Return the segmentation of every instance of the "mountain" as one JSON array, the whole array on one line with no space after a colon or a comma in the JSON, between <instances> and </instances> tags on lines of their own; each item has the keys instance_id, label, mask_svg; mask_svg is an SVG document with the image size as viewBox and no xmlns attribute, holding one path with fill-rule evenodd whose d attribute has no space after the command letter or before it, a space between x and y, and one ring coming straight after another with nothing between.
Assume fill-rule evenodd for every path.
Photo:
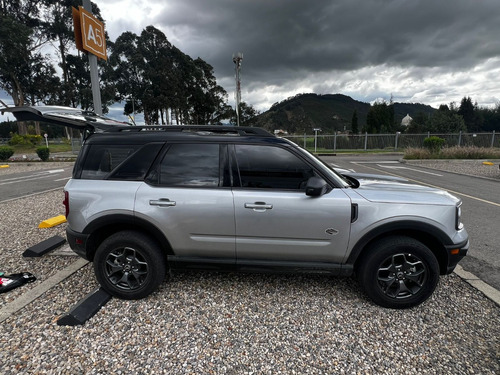
<instances>
[{"instance_id":1,"label":"mountain","mask_svg":"<svg viewBox=\"0 0 500 375\"><path fill-rule=\"evenodd\" d=\"M350 130L354 111L357 111L359 130L366 124L366 119L371 106L367 103L355 100L348 96L340 94L329 94L325 95L311 94L300 94L275 104L267 111L246 122L244 125L263 127L271 131L281 129L290 133L311 133L313 128L321 128L323 133ZM423 104L401 103L394 103L394 116L397 124L408 114L413 118L419 113L432 114L436 109Z\"/></svg>"}]
</instances>

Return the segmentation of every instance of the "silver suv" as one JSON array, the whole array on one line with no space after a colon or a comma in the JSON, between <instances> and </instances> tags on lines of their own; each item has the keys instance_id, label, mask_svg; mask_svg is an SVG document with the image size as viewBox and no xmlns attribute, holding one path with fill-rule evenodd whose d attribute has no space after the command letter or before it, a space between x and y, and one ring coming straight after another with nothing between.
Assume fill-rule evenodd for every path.
<instances>
[{"instance_id":1,"label":"silver suv","mask_svg":"<svg viewBox=\"0 0 500 375\"><path fill-rule=\"evenodd\" d=\"M468 235L460 220L461 200L444 191L399 181L363 179L340 175L311 154L293 143L257 128L213 126L116 127L109 125L104 132L90 132L75 164L72 179L64 186L68 243L76 253L93 262L97 281L112 295L127 299L143 298L155 291L171 269L195 268L251 271L308 272L347 276L355 275L366 294L378 305L394 308L407 308L421 303L433 293L440 274L449 274L468 250ZM86 128L96 124L85 117Z\"/></svg>"}]
</instances>

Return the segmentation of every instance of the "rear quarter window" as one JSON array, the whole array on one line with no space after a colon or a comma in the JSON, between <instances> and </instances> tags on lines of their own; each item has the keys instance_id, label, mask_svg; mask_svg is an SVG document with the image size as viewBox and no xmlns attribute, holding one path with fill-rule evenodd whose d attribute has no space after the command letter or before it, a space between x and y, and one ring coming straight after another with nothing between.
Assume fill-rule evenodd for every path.
<instances>
[{"instance_id":1,"label":"rear quarter window","mask_svg":"<svg viewBox=\"0 0 500 375\"><path fill-rule=\"evenodd\" d=\"M83 165L80 179L103 179L126 180L135 180L143 178L162 146L159 142L154 144L138 145L90 145Z\"/></svg>"}]
</instances>

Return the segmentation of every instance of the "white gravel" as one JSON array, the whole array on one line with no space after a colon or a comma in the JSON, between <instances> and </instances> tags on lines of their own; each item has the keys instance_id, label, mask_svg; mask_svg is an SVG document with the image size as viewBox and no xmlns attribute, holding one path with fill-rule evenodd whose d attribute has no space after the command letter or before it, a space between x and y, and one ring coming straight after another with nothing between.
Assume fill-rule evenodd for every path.
<instances>
[{"instance_id":1,"label":"white gravel","mask_svg":"<svg viewBox=\"0 0 500 375\"><path fill-rule=\"evenodd\" d=\"M486 178L499 179L500 181L500 160L406 160L405 163L416 165L423 167L445 171ZM487 163L492 163L493 165L484 164Z\"/></svg>"},{"instance_id":2,"label":"white gravel","mask_svg":"<svg viewBox=\"0 0 500 375\"><path fill-rule=\"evenodd\" d=\"M57 319L88 293L98 287L91 265L87 265L0 325L0 370L4 374L330 374L500 374L500 308L454 274L442 277L435 293L427 302L410 310L398 311L380 308L369 302L352 279L310 275L255 275L200 272L175 273L153 296L139 301L112 300L82 327L62 327L57 325ZM39 222L48 217L63 214L62 189L0 204L1 219L0 270L8 273L28 271L37 275L37 281L0 296L0 305L12 301L72 262L76 257L46 255L40 258L23 259L22 254L26 248L56 234L64 237L64 225L50 229L37 229Z\"/></svg>"}]
</instances>

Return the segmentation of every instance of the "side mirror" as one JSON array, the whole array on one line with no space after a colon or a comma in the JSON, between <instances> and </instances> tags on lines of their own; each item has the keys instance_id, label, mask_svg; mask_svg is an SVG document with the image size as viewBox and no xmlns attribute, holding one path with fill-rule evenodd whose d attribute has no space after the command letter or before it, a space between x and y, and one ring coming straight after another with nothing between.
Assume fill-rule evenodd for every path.
<instances>
[{"instance_id":1,"label":"side mirror","mask_svg":"<svg viewBox=\"0 0 500 375\"><path fill-rule=\"evenodd\" d=\"M306 195L309 196L313 197L317 197L321 196L326 193L328 189L328 185L326 181L321 178L315 177L311 177L307 182L305 190Z\"/></svg>"}]
</instances>

